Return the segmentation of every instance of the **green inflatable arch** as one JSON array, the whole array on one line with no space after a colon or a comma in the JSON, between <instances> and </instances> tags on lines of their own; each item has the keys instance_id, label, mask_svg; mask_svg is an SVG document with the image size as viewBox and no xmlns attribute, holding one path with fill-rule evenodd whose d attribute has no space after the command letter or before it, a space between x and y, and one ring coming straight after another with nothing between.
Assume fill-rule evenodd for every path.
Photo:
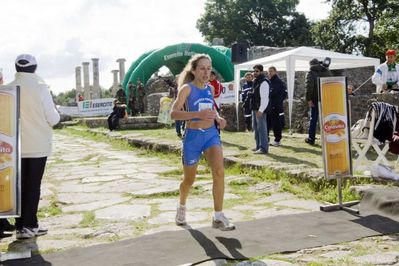
<instances>
[{"instance_id":1,"label":"green inflatable arch","mask_svg":"<svg viewBox=\"0 0 399 266\"><path fill-rule=\"evenodd\" d=\"M137 59L132 63L125 75L124 79L122 83L123 88L126 88L128 83L128 78L126 77L130 77L135 69L141 62L144 59L153 52L156 50L151 50L143 54Z\"/></svg>"},{"instance_id":2,"label":"green inflatable arch","mask_svg":"<svg viewBox=\"0 0 399 266\"><path fill-rule=\"evenodd\" d=\"M175 75L179 74L183 69L192 55L199 53L208 54L211 58L213 67L223 78L227 82L234 80L233 65L231 62L231 51L228 47L218 46L212 47L200 44L184 43L172 45L160 49L149 51L143 54L136 60L132 63L127 72L123 81L123 87L126 93L127 99L129 98L129 93L128 86L129 82L136 84L138 78L145 84L152 74L164 65Z\"/></svg>"}]
</instances>

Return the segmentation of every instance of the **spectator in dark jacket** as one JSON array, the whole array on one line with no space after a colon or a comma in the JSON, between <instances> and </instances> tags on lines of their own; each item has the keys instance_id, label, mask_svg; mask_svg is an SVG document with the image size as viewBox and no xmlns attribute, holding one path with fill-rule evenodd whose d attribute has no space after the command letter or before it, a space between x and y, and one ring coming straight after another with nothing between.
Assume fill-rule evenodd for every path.
<instances>
[{"instance_id":1,"label":"spectator in dark jacket","mask_svg":"<svg viewBox=\"0 0 399 266\"><path fill-rule=\"evenodd\" d=\"M145 98L145 89L143 84L139 78L137 81L137 93L138 111L141 113L139 114L143 114L145 111L144 96Z\"/></svg>"},{"instance_id":2,"label":"spectator in dark jacket","mask_svg":"<svg viewBox=\"0 0 399 266\"><path fill-rule=\"evenodd\" d=\"M318 77L324 77L333 76L328 68L329 64L328 57L323 62L319 62L318 59L314 58L309 62L310 66L310 70L306 76L306 82L305 86L306 90L306 100L308 104L311 109L311 115L309 129L308 134L308 138L305 139L305 142L311 145L314 145L315 141L316 130L319 112L318 107Z\"/></svg>"},{"instance_id":3,"label":"spectator in dark jacket","mask_svg":"<svg viewBox=\"0 0 399 266\"><path fill-rule=\"evenodd\" d=\"M276 67L272 66L268 70L268 76L271 84L270 87L269 98L269 102L267 110L267 123L268 135L271 128L273 129L274 137L275 137L274 142L271 143L272 146L280 146L281 142L282 134L282 130L284 126L284 110L283 103L287 96L287 88L284 82L280 78L277 73Z\"/></svg>"},{"instance_id":4,"label":"spectator in dark jacket","mask_svg":"<svg viewBox=\"0 0 399 266\"><path fill-rule=\"evenodd\" d=\"M252 90L253 80L253 76L251 72L247 72L245 75L245 82L243 85L241 93L241 98L243 105L242 104L243 110L244 118L246 126L246 130L251 131L252 131L252 112L250 100L250 93Z\"/></svg>"},{"instance_id":5,"label":"spectator in dark jacket","mask_svg":"<svg viewBox=\"0 0 399 266\"><path fill-rule=\"evenodd\" d=\"M107 118L109 130L112 131L119 128L119 119L122 118L128 119L127 118L126 105L124 104L122 104L117 100L115 98L114 103L113 112L109 115L108 120Z\"/></svg>"}]
</instances>

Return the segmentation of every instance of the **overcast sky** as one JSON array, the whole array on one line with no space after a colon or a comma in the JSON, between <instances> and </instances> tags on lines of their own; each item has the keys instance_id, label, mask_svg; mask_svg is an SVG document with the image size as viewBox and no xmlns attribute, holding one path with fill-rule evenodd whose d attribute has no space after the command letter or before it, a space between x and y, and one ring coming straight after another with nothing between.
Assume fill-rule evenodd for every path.
<instances>
[{"instance_id":1,"label":"overcast sky","mask_svg":"<svg viewBox=\"0 0 399 266\"><path fill-rule=\"evenodd\" d=\"M11 82L15 74L14 61L17 55L23 53L32 53L38 61L38 68L37 73L49 84L52 91L57 94L62 91L69 90L75 87L75 67L80 66L83 61L91 62L91 58L99 58L100 78L100 85L108 89L112 84L112 75L111 70L119 68L116 59L123 58L127 60L125 64L126 71L137 57L149 50L183 42L203 43L203 39L200 33L195 27L196 21L203 12L205 0L170 0L166 1L152 0L17 0L0 0L1 6L0 24L1 28L0 66L3 70L4 83ZM297 10L304 13L310 20L318 20L326 17L330 8L319 0L300 0ZM90 82L92 85L92 73L90 73Z\"/></svg>"}]
</instances>

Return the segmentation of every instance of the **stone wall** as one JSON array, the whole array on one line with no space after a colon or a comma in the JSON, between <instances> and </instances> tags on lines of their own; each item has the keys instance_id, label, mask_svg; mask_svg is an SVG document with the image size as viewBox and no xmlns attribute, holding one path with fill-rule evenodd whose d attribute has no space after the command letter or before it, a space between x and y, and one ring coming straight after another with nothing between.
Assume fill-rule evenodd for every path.
<instances>
[{"instance_id":1,"label":"stone wall","mask_svg":"<svg viewBox=\"0 0 399 266\"><path fill-rule=\"evenodd\" d=\"M354 124L358 120L364 118L372 101L379 101L391 104L399 108L399 93L392 94L388 93L381 94L373 93L371 94L361 94L353 96L349 96L349 104L350 108L351 124ZM299 100L294 100L292 118L292 128L293 132L302 133L306 133L308 128L310 115L308 109L306 101L303 99ZM228 121L226 129L228 131L236 131L236 115L235 104L221 105L221 115ZM242 111L240 102L239 115L239 120L240 126L239 131L245 131ZM285 102L285 107L286 129L289 125L288 114L288 102ZM320 130L318 126L316 130Z\"/></svg>"},{"instance_id":2,"label":"stone wall","mask_svg":"<svg viewBox=\"0 0 399 266\"><path fill-rule=\"evenodd\" d=\"M351 108L354 117L352 120L358 117L358 113L363 113L366 108L367 110L367 100L375 97L373 93L375 91L375 87L368 78L372 76L374 71L373 67L365 67L363 68L336 70L332 71L334 76L346 76L348 84L353 84L355 89L357 88L366 81L367 81L364 85L355 92L355 96L350 97L352 101ZM293 101L292 124L292 129L294 132L303 133L307 132L310 117L308 105L305 98L305 78L306 72L296 72L295 76L294 97ZM287 129L289 126L288 101L285 101L285 116ZM284 75L280 75L285 82L286 80ZM363 99L362 101L358 101L357 99Z\"/></svg>"},{"instance_id":3,"label":"stone wall","mask_svg":"<svg viewBox=\"0 0 399 266\"><path fill-rule=\"evenodd\" d=\"M393 94L389 93L379 94L381 93L373 93L375 94L363 95L350 96L351 114L351 120L353 125L358 119L365 118L366 113L370 104L374 101L386 102L395 106L398 108L399 100L399 94L397 93Z\"/></svg>"},{"instance_id":4,"label":"stone wall","mask_svg":"<svg viewBox=\"0 0 399 266\"><path fill-rule=\"evenodd\" d=\"M347 77L348 83L354 86L356 96L350 97L351 103L351 109L352 121L355 122L359 119L364 117L368 107L369 103L373 98L390 103L398 102L396 95L382 94L373 94L375 91L375 87L369 79L372 75L374 71L374 67L366 67L362 68L337 70L333 70L333 75L338 76L342 75ZM305 99L305 78L306 72L302 71L295 72L293 105L291 127L294 132L303 133L307 132L310 117L308 105ZM146 103L148 113L153 116L157 116L159 112L159 102L160 98L168 95L169 88L163 79L151 79L147 84L146 93ZM293 49L295 47L282 47L284 48L261 46L251 47L247 58L251 60L271 55ZM226 130L231 131L237 131L236 126L237 122L235 105L227 105L223 104L221 107L221 114L227 121L227 125ZM239 118L240 132L245 130L242 111L240 102L239 113ZM286 128L289 128L288 102L285 100L285 108ZM286 73L278 71L279 75L285 83L286 81ZM362 84L364 85L358 90L355 90Z\"/></svg>"},{"instance_id":5,"label":"stone wall","mask_svg":"<svg viewBox=\"0 0 399 266\"><path fill-rule=\"evenodd\" d=\"M153 93L148 95L147 98L147 113L152 116L158 116L160 108L160 100L161 98L169 95L169 93L167 92L161 92L159 93Z\"/></svg>"},{"instance_id":6,"label":"stone wall","mask_svg":"<svg viewBox=\"0 0 399 266\"><path fill-rule=\"evenodd\" d=\"M366 102L371 98L374 98L376 94L372 95L375 91L375 85L372 84L370 78L374 71L374 67L365 67L361 68L332 70L334 76L346 76L348 84L354 85L356 95L352 104L352 120L364 116L367 108ZM309 124L309 117L310 119L309 109L305 99L305 77L307 72L301 71L295 72L294 91L292 117L292 129L294 132L303 133L307 132ZM263 46L258 46L256 47L251 47L248 56L249 60L251 60L271 55L293 49L295 47L286 47L282 48ZM289 128L288 101L285 101L285 108L286 128ZM280 73L277 68L280 78L286 83L286 73L281 71ZM355 89L362 85L363 86L356 91ZM241 126L239 130L243 130Z\"/></svg>"},{"instance_id":7,"label":"stone wall","mask_svg":"<svg viewBox=\"0 0 399 266\"><path fill-rule=\"evenodd\" d=\"M144 129L159 128L163 127L163 125L158 123L157 121L158 117L156 116L137 116L135 117L130 117L126 120L122 119L119 120L119 123L120 129ZM94 118L85 118L81 120L81 123L85 125L90 128L92 128L103 127L108 128L107 118L105 117L96 117Z\"/></svg>"},{"instance_id":8,"label":"stone wall","mask_svg":"<svg viewBox=\"0 0 399 266\"><path fill-rule=\"evenodd\" d=\"M220 109L220 116L224 118L225 119L227 123L225 129L227 131L237 131L237 118L235 104L221 104ZM241 106L241 102L240 104L239 109L239 131L245 131L245 125L244 118Z\"/></svg>"},{"instance_id":9,"label":"stone wall","mask_svg":"<svg viewBox=\"0 0 399 266\"><path fill-rule=\"evenodd\" d=\"M169 92L169 87L166 82L162 78L158 77L159 78L149 80L147 84L146 90L146 94L149 95L154 93Z\"/></svg>"},{"instance_id":10,"label":"stone wall","mask_svg":"<svg viewBox=\"0 0 399 266\"><path fill-rule=\"evenodd\" d=\"M261 46L253 46L255 47L251 47L248 52L248 61L254 60L255 59L264 57L268 56L282 52L290 50L295 48L297 47L279 47Z\"/></svg>"}]
</instances>

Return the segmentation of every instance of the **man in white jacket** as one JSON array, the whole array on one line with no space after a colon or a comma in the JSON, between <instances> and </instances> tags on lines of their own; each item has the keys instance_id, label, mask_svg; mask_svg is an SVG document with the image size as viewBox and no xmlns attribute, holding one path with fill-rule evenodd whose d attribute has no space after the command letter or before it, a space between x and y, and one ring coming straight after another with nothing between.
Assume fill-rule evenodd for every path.
<instances>
[{"instance_id":1,"label":"man in white jacket","mask_svg":"<svg viewBox=\"0 0 399 266\"><path fill-rule=\"evenodd\" d=\"M378 67L372 77L372 83L376 85L376 93L393 92L399 92L399 64L395 64L396 56L396 50L388 50L386 53L386 61Z\"/></svg>"},{"instance_id":2,"label":"man in white jacket","mask_svg":"<svg viewBox=\"0 0 399 266\"><path fill-rule=\"evenodd\" d=\"M17 72L13 81L8 85L15 86L20 86L21 141L21 217L16 219L17 239L25 239L46 234L47 230L39 227L37 218L38 202L39 204L41 181L44 173L47 157L51 154L52 140L52 126L56 125L60 120L60 116L54 105L52 97L46 84L35 72L37 67L37 60L31 55L27 54L23 54L16 57L15 66Z\"/></svg>"},{"instance_id":3,"label":"man in white jacket","mask_svg":"<svg viewBox=\"0 0 399 266\"><path fill-rule=\"evenodd\" d=\"M252 117L253 128L255 137L256 147L253 149L255 154L268 154L269 148L268 138L267 134L267 130L266 109L269 103L270 81L266 77L263 72L263 65L258 64L253 67L253 74L255 79L252 88L252 97L251 101Z\"/></svg>"}]
</instances>

